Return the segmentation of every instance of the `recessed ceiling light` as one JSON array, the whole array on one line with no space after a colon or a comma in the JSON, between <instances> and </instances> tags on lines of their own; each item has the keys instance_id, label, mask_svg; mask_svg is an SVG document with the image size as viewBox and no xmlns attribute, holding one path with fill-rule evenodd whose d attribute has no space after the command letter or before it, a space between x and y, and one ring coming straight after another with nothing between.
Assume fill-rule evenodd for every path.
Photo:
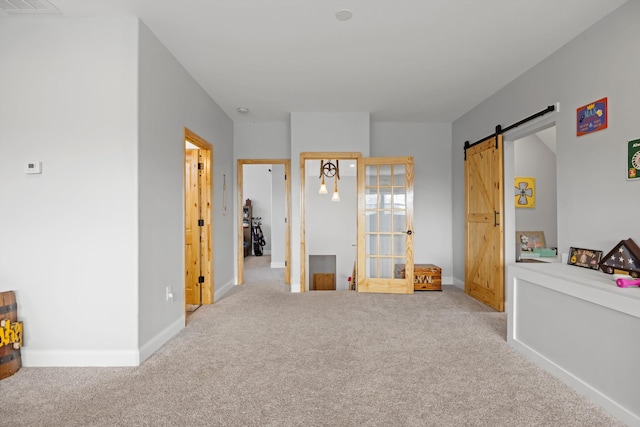
<instances>
[{"instance_id":1,"label":"recessed ceiling light","mask_svg":"<svg viewBox=\"0 0 640 427\"><path fill-rule=\"evenodd\" d=\"M338 20L343 21L347 21L351 19L353 14L351 10L347 9L342 9L337 12L335 16Z\"/></svg>"},{"instance_id":2,"label":"recessed ceiling light","mask_svg":"<svg viewBox=\"0 0 640 427\"><path fill-rule=\"evenodd\" d=\"M249 111L249 109L245 107L241 107L237 108L237 111L242 114L247 114Z\"/></svg>"}]
</instances>

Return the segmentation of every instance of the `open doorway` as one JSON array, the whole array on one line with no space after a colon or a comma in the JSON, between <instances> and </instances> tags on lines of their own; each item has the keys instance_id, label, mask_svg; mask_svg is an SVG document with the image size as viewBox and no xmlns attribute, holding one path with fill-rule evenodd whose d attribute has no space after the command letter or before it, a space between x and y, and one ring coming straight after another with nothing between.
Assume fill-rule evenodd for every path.
<instances>
[{"instance_id":1,"label":"open doorway","mask_svg":"<svg viewBox=\"0 0 640 427\"><path fill-rule=\"evenodd\" d=\"M213 303L213 262L212 229L212 184L213 146L185 127L184 134L184 166L185 218L185 280L184 289L186 319L193 312L202 305Z\"/></svg>"},{"instance_id":2,"label":"open doorway","mask_svg":"<svg viewBox=\"0 0 640 427\"><path fill-rule=\"evenodd\" d=\"M237 246L238 285L245 283L247 268L258 278L261 272L272 278L278 273L277 281L282 281L285 285L290 285L290 228L289 224L290 208L290 188L289 184L290 168L290 159L262 159L252 160L240 159L237 164L238 223ZM284 270L281 277L277 270Z\"/></svg>"},{"instance_id":3,"label":"open doorway","mask_svg":"<svg viewBox=\"0 0 640 427\"><path fill-rule=\"evenodd\" d=\"M537 122L531 123L511 132L504 145L504 248L504 265L520 261L522 250L519 237L522 231L533 232L536 237L543 232L545 249L555 249L558 243L557 206L557 168L556 157L557 145L555 117L551 114ZM533 178L535 199L532 207L516 207L518 198L516 196L516 178ZM560 255L548 256L552 251L539 251L545 254L530 262L558 262Z\"/></svg>"},{"instance_id":4,"label":"open doorway","mask_svg":"<svg viewBox=\"0 0 640 427\"><path fill-rule=\"evenodd\" d=\"M557 190L556 165L556 127L552 126L514 141L514 185L515 191L514 195L516 240L516 261L549 261L557 259Z\"/></svg>"},{"instance_id":5,"label":"open doorway","mask_svg":"<svg viewBox=\"0 0 640 427\"><path fill-rule=\"evenodd\" d=\"M301 199L301 269L300 274L301 292L316 290L349 290L355 275L358 206L357 185L358 160L362 158L360 153L340 152L320 152L318 153L301 153L301 187L303 191ZM326 192L319 192L324 182Z\"/></svg>"}]
</instances>

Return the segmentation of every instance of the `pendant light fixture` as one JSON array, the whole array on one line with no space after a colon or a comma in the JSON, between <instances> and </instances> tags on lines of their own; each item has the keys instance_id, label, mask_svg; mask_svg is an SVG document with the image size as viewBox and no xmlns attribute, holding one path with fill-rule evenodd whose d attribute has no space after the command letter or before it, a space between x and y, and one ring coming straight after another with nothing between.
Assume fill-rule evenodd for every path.
<instances>
[{"instance_id":1,"label":"pendant light fixture","mask_svg":"<svg viewBox=\"0 0 640 427\"><path fill-rule=\"evenodd\" d=\"M325 177L329 178L334 177L334 191L331 200L335 202L340 201L340 197L338 191L338 185L337 181L340 179L339 172L339 162L340 161L336 160L335 164L328 160L327 161L321 160L320 167L320 173L321 185L319 190L319 194L326 194L328 193L325 182Z\"/></svg>"}]
</instances>

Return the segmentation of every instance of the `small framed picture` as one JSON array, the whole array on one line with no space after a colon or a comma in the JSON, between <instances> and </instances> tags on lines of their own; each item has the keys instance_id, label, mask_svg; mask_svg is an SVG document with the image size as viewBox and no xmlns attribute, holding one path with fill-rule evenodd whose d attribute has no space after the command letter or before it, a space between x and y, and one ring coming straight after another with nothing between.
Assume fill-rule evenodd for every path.
<instances>
[{"instance_id":1,"label":"small framed picture","mask_svg":"<svg viewBox=\"0 0 640 427\"><path fill-rule=\"evenodd\" d=\"M602 256L602 251L588 249L578 248L571 247L569 252L568 263L570 265L575 265L581 267L593 269L598 270L600 261Z\"/></svg>"}]
</instances>

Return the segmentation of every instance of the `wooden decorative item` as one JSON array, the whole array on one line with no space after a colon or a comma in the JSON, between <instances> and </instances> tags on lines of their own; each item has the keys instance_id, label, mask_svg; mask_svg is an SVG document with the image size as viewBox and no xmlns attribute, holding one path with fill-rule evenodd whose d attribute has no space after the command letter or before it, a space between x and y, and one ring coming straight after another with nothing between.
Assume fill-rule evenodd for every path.
<instances>
[{"instance_id":1,"label":"wooden decorative item","mask_svg":"<svg viewBox=\"0 0 640 427\"><path fill-rule=\"evenodd\" d=\"M628 274L635 278L640 277L640 248L631 238L621 241L608 253L603 257L599 265L600 269L604 272L610 274L620 274L623 272Z\"/></svg>"},{"instance_id":2,"label":"wooden decorative item","mask_svg":"<svg viewBox=\"0 0 640 427\"><path fill-rule=\"evenodd\" d=\"M434 290L441 291L442 289L441 284L441 268L433 264L414 264L414 290ZM405 278L405 264L396 264L394 274L394 278Z\"/></svg>"},{"instance_id":3,"label":"wooden decorative item","mask_svg":"<svg viewBox=\"0 0 640 427\"><path fill-rule=\"evenodd\" d=\"M21 368L21 354L20 349L22 345L22 322L18 322L17 317L17 304L14 291L0 292L0 380L8 377L16 373Z\"/></svg>"}]
</instances>

